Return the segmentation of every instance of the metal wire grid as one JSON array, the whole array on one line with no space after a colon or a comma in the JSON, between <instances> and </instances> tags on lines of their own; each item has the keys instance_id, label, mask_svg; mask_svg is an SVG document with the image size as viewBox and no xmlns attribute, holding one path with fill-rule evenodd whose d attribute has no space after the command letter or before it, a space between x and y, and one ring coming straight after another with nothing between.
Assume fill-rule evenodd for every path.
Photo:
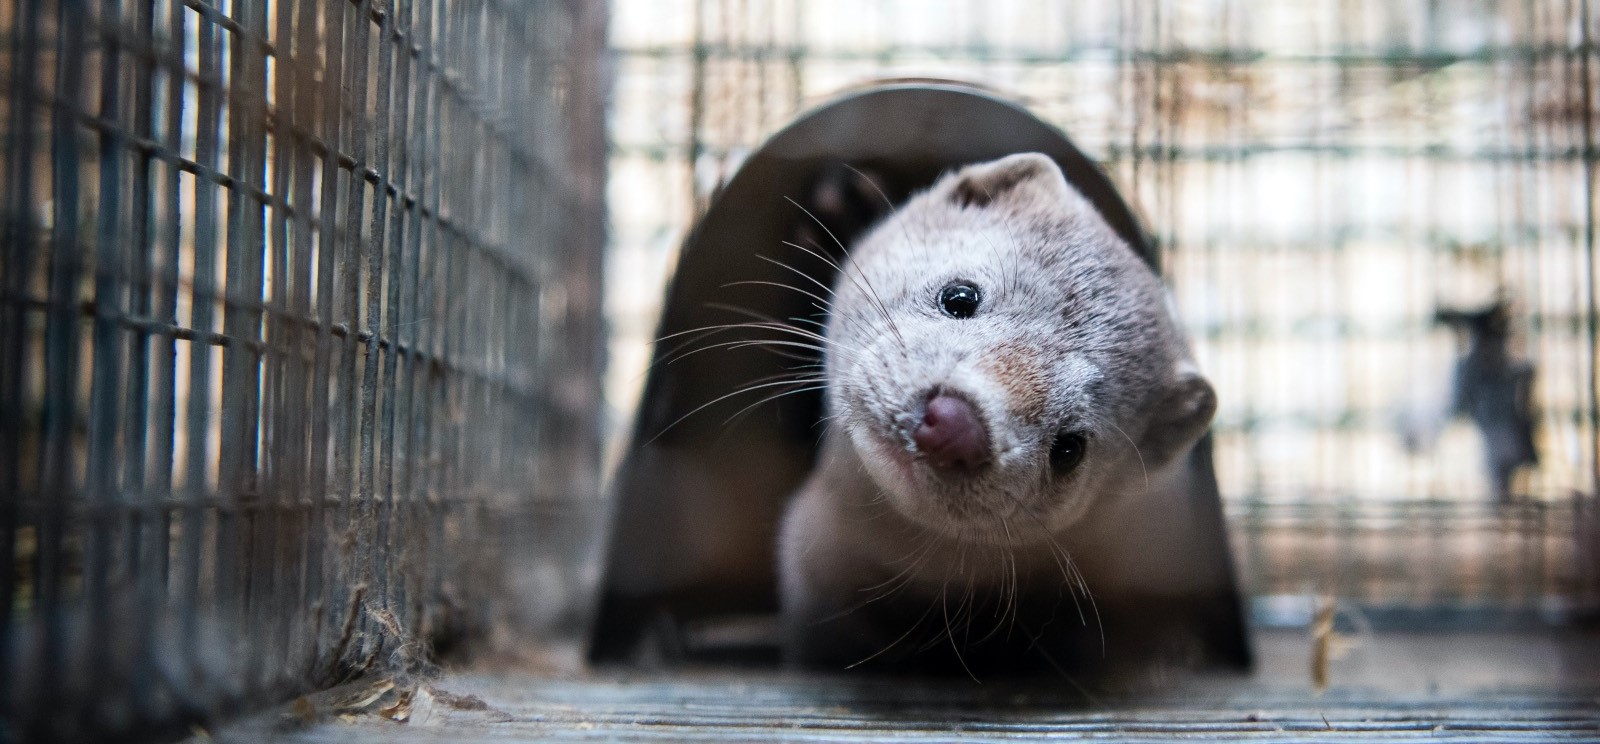
<instances>
[{"instance_id":1,"label":"metal wire grid","mask_svg":"<svg viewBox=\"0 0 1600 744\"><path fill-rule=\"evenodd\" d=\"M1177 302L1223 402L1215 428L1218 469L1248 586L1258 595L1332 594L1395 610L1484 609L1565 615L1600 606L1595 513L1596 453L1593 80L1595 19L1587 1L1439 0L1396 3L1372 0L1092 2L692 0L662 3L622 1L612 22L619 69L613 127L612 399L628 406L660 295L652 292L693 212L751 148L807 105L844 87L883 77L934 76L981 82L1015 95L1103 161L1155 232ZM1522 481L1514 505L1490 504L1477 433L1460 421L1446 427L1432 452L1412 456L1401 447L1395 421L1413 399L1447 392L1456 339L1432 320L1436 308L1484 303L1499 288L1514 301L1518 352L1536 361L1541 465ZM1308 620L1303 601L1290 616Z\"/></svg>"},{"instance_id":2,"label":"metal wire grid","mask_svg":"<svg viewBox=\"0 0 1600 744\"><path fill-rule=\"evenodd\" d=\"M4 235L0 272L0 599L0 699L15 734L62 740L157 730L368 670L422 664L426 648L523 612L505 586L506 567L551 566L560 581L575 575L570 544L541 552L538 537L588 529L595 470L599 317L600 47L605 22L591 3L436 0L26 0L0 8L4 44Z\"/></svg>"}]
</instances>

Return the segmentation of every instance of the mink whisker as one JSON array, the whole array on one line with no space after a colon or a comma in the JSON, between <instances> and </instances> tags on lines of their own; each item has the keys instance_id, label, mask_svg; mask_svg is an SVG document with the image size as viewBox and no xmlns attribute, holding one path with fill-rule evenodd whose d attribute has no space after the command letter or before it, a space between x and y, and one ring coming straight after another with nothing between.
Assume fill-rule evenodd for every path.
<instances>
[{"instance_id":1,"label":"mink whisker","mask_svg":"<svg viewBox=\"0 0 1600 744\"><path fill-rule=\"evenodd\" d=\"M671 429L686 419L710 406L737 395L760 389L783 385L795 384L792 381L785 380L744 387L720 396L698 406L675 420L664 427L648 440L644 441L645 446L653 443Z\"/></svg>"},{"instance_id":2,"label":"mink whisker","mask_svg":"<svg viewBox=\"0 0 1600 744\"><path fill-rule=\"evenodd\" d=\"M898 328L878 293L864 273L858 266L856 272L861 281L856 283L859 288L864 281L865 285L864 291L872 296L879 311L902 346L906 343ZM783 197L807 215L811 219L839 246L841 255L848 254L848 249L826 225L810 211L790 197ZM849 272L843 271L848 278Z\"/></svg>"},{"instance_id":3,"label":"mink whisker","mask_svg":"<svg viewBox=\"0 0 1600 744\"><path fill-rule=\"evenodd\" d=\"M814 385L812 386L786 391L766 397L756 402L746 406L723 422L724 426L731 424L735 419L761 405L791 395L825 390L825 385ZM815 382L819 380L791 380L790 384L802 384L808 382Z\"/></svg>"}]
</instances>

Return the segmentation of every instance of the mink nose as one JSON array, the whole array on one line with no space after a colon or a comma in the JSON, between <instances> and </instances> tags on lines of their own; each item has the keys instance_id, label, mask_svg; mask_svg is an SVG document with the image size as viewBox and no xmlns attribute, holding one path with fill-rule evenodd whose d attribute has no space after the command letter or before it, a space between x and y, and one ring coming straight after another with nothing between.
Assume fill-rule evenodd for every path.
<instances>
[{"instance_id":1,"label":"mink nose","mask_svg":"<svg viewBox=\"0 0 1600 744\"><path fill-rule=\"evenodd\" d=\"M913 441L929 463L941 470L970 471L982 465L988 460L989 450L987 435L971 404L958 397L938 393L928 401L921 423L913 433Z\"/></svg>"}]
</instances>

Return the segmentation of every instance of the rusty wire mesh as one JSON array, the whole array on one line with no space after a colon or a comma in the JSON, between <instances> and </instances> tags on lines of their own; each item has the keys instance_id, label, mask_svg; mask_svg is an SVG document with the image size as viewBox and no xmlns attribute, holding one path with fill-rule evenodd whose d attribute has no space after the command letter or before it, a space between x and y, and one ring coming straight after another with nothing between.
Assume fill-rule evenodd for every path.
<instances>
[{"instance_id":1,"label":"rusty wire mesh","mask_svg":"<svg viewBox=\"0 0 1600 744\"><path fill-rule=\"evenodd\" d=\"M574 586L582 535L592 533L600 353L599 282L603 18L598 3L467 0L24 0L0 6L4 222L0 245L0 687L0 734L63 740L156 731L364 672L422 663L427 649L510 619L570 624L559 596L529 597L542 586Z\"/></svg>"},{"instance_id":2,"label":"rusty wire mesh","mask_svg":"<svg viewBox=\"0 0 1600 744\"><path fill-rule=\"evenodd\" d=\"M1430 623L1441 609L1480 615L1570 617L1600 607L1600 534L1595 517L1597 469L1594 101L1597 21L1591 2L1502 0L1093 1L981 0L621 0L612 25L618 72L613 151L612 398L626 405L643 361L662 276L693 213L754 146L804 108L848 86L886 77L945 77L991 85L1057 125L1111 173L1156 237L1178 307L1222 402L1215 426L1217 469L1247 586L1270 618L1305 623L1313 594L1333 595ZM1500 504L1490 494L1478 432L1460 418L1447 424L1430 450L1407 452L1400 421L1417 400L1447 393L1458 341L1433 319L1439 308L1474 308L1499 293L1512 302L1513 353L1534 363L1539 466L1520 474L1512 499Z\"/></svg>"}]
</instances>

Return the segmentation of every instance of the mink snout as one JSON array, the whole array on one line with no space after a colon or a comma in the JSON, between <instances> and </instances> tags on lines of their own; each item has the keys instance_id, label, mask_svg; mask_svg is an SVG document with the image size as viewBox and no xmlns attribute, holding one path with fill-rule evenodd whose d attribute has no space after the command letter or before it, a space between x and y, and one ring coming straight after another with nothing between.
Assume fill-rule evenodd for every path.
<instances>
[{"instance_id":1,"label":"mink snout","mask_svg":"<svg viewBox=\"0 0 1600 744\"><path fill-rule=\"evenodd\" d=\"M983 425L971 403L960 397L944 393L935 393L927 402L922 419L912 435L913 442L928 463L939 470L961 473L973 471L987 463L989 458L989 439Z\"/></svg>"}]
</instances>

